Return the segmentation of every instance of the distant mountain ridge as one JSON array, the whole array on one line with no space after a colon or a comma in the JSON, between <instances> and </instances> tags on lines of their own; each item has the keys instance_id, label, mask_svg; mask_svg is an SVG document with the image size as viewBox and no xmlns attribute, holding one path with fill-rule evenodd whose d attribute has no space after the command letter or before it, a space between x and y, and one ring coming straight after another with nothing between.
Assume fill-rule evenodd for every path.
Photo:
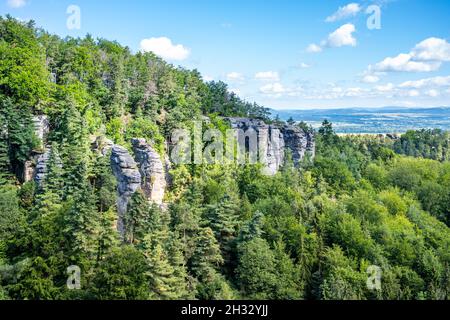
<instances>
[{"instance_id":1,"label":"distant mountain ridge","mask_svg":"<svg viewBox=\"0 0 450 320\"><path fill-rule=\"evenodd\" d=\"M383 107L381 108L352 108L318 109L286 110L270 110L273 117L277 116L282 120L287 120L291 118L296 121L303 121L315 127L319 127L323 120L327 119L333 123L336 132L341 133L400 133L416 129L435 129L450 130L450 107L431 107L423 108L411 107Z\"/></svg>"}]
</instances>

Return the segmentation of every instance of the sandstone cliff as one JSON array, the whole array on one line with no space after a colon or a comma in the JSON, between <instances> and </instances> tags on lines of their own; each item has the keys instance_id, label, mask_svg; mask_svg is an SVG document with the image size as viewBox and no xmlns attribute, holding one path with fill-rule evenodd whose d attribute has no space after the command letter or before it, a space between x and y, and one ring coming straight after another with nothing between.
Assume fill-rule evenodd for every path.
<instances>
[{"instance_id":1,"label":"sandstone cliff","mask_svg":"<svg viewBox=\"0 0 450 320\"><path fill-rule=\"evenodd\" d=\"M260 120L245 118L226 118L233 129L240 129L245 132L249 130L254 130L257 135L257 142L260 150L259 161L265 165L265 173L269 175L273 175L277 173L280 168L284 163L286 159L286 151L291 153L294 165L298 166L307 153L312 159L315 154L315 145L314 134L306 131L297 126L287 125L277 126L279 125L269 125Z\"/></svg>"}]
</instances>

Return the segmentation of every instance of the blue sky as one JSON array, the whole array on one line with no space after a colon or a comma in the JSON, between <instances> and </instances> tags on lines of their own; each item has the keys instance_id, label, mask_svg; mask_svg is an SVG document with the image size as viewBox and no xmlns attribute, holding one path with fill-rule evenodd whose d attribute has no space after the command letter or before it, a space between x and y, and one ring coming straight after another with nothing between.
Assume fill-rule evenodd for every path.
<instances>
[{"instance_id":1,"label":"blue sky","mask_svg":"<svg viewBox=\"0 0 450 320\"><path fill-rule=\"evenodd\" d=\"M277 109L401 106L450 106L450 0L376 0L372 1L304 0L291 1L281 0L226 0L126 0L0 0L0 15L8 14L24 20L34 19L38 26L62 36L83 36L87 33L119 42L130 47L132 51L151 50L175 65L198 69L206 79L223 80L243 98ZM66 12L70 5L76 5L80 10L81 29L69 29L66 22L71 15ZM380 7L380 29L369 29L366 22L372 15L365 12L371 4Z\"/></svg>"}]
</instances>

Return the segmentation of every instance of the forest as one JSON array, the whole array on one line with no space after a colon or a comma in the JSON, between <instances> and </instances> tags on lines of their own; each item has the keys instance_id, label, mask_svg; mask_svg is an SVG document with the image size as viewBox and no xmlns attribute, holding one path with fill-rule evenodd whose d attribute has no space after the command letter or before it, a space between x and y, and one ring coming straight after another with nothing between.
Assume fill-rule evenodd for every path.
<instances>
[{"instance_id":1,"label":"forest","mask_svg":"<svg viewBox=\"0 0 450 320\"><path fill-rule=\"evenodd\" d=\"M176 127L190 127L193 120L208 117L216 127L226 128L223 117L247 117L277 123L265 107L241 99L222 82L205 82L198 71L172 66L151 53L135 53L115 42L91 37L62 39L39 28L32 22L21 22L8 16L0 18L0 300L188 300L214 300L252 299L261 300L445 300L450 298L450 158L449 133L437 130L409 131L398 139L363 136L338 137L327 120L316 133L316 158L306 159L298 167L288 160L275 176L262 175L260 166L235 164L173 165L170 172L171 185L165 197L169 207L163 209L149 203L141 192L133 194L126 217L126 238L120 239L115 227L117 187L108 159L92 151L91 137L100 134L130 149L130 138L140 137L152 142L160 153L167 152L165 142ZM52 148L46 177L39 188L34 181L23 181L24 162L44 147L34 132L32 118L37 115L47 115L50 125L48 143ZM67 285L67 268L74 265L81 269L81 288L72 291ZM367 286L369 266L378 266L381 271L381 288L372 289Z\"/></svg>"}]
</instances>

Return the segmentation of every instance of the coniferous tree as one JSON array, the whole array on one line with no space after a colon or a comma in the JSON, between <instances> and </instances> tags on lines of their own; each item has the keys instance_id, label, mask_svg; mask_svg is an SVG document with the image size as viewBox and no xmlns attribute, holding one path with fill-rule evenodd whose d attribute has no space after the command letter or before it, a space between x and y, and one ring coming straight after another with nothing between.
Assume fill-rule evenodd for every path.
<instances>
[{"instance_id":1,"label":"coniferous tree","mask_svg":"<svg viewBox=\"0 0 450 320\"><path fill-rule=\"evenodd\" d=\"M95 198L92 191L92 187L86 183L82 190L79 190L72 200L70 200L71 205L64 218L64 232L68 241L67 246L68 257L70 262L84 268L86 273L97 259L100 229L100 218L95 203Z\"/></svg>"}]
</instances>

